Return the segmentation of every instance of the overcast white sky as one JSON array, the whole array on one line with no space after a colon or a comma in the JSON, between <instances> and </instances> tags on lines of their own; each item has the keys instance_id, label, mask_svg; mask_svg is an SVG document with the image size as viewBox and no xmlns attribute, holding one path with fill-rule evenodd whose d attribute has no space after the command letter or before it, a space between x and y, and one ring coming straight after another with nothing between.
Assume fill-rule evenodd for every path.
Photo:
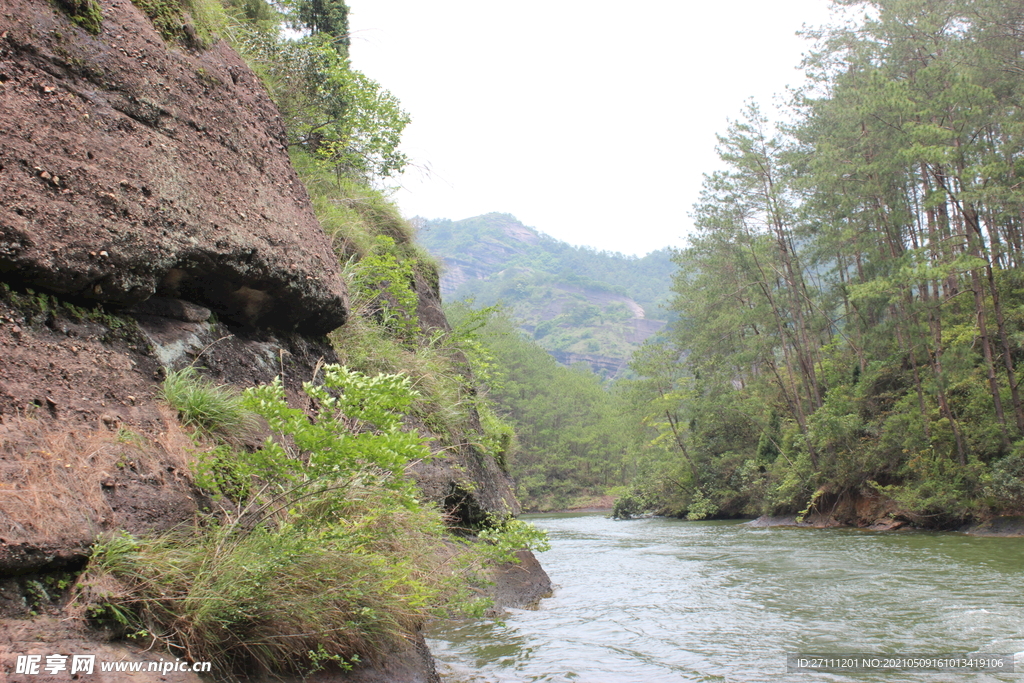
<instances>
[{"instance_id":1,"label":"overcast white sky","mask_svg":"<svg viewBox=\"0 0 1024 683\"><path fill-rule=\"evenodd\" d=\"M742 0L696 1L520 0L514 3L489 0L349 0L353 65L394 93L414 120L405 133L404 149L415 165L403 175L395 197L406 216L460 219L494 211L513 214L526 224L571 243L637 255L681 242L691 225L688 214L698 195L703 173L716 168L715 139L751 96L764 106L802 76L796 68L809 43L794 34L805 24L817 26L828 20L828 0Z\"/></svg>"}]
</instances>

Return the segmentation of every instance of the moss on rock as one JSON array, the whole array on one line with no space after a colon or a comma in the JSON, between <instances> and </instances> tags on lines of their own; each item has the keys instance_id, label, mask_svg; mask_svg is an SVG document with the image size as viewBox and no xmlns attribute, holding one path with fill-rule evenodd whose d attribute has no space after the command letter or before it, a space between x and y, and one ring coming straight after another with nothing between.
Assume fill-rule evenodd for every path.
<instances>
[{"instance_id":1,"label":"moss on rock","mask_svg":"<svg viewBox=\"0 0 1024 683\"><path fill-rule=\"evenodd\" d=\"M68 16L72 22L94 35L100 32L103 18L102 9L97 0L59 0L59 6Z\"/></svg>"}]
</instances>

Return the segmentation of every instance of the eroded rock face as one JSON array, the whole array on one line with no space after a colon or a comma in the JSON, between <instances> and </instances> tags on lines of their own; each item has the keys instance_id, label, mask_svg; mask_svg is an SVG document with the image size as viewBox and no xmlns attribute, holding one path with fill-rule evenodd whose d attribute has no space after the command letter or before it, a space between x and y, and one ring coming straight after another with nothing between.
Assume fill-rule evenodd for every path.
<instances>
[{"instance_id":1,"label":"eroded rock face","mask_svg":"<svg viewBox=\"0 0 1024 683\"><path fill-rule=\"evenodd\" d=\"M95 535L119 529L142 535L189 523L209 502L192 481L188 439L158 395L166 370L196 363L211 380L241 389L281 376L292 405L302 405L301 383L337 357L322 335L344 323L347 303L336 260L287 157L281 120L258 80L225 44L201 52L167 44L129 0L100 0L104 18L99 35L86 33L46 0L4 0L0 5L0 281L13 286L0 288L0 485L20 495L3 496L0 506L0 671L11 667L4 652L109 652L111 659L148 658L127 647L95 644L96 633L70 630L47 614L14 628L35 609L24 600L29 580L82 567ZM466 521L519 511L508 478L492 460L467 447L432 462L422 480L427 497L454 507ZM351 675L323 675L318 680L437 681L422 638L408 648ZM420 323L427 330L446 329L435 281L420 275L415 283ZM103 302L104 307L76 308L83 300ZM55 294L52 298L27 291L26 286Z\"/></svg>"},{"instance_id":2,"label":"eroded rock face","mask_svg":"<svg viewBox=\"0 0 1024 683\"><path fill-rule=\"evenodd\" d=\"M164 372L196 362L213 381L242 389L281 376L290 401L301 406L302 382L313 377L318 363L337 361L328 343L294 334L230 328L221 323L189 322L172 317L151 315L112 315L96 309L86 312L35 297L0 290L0 489L17 493L0 496L0 577L36 571L55 571L82 564L97 534L122 529L140 535L191 522L206 496L192 485L192 443L159 395ZM258 430L249 436L253 446L267 436ZM0 618L6 612L0 594Z\"/></svg>"},{"instance_id":3,"label":"eroded rock face","mask_svg":"<svg viewBox=\"0 0 1024 683\"><path fill-rule=\"evenodd\" d=\"M0 280L22 283L66 296L130 306L156 296L182 299L209 308L222 319L243 325L322 334L343 324L346 314L345 292L331 248L312 212L306 192L289 163L281 119L260 81L223 41L206 50L194 51L166 44L147 18L128 0L102 0L103 28L95 37L72 23L54 4L39 0L4 0L0 42Z\"/></svg>"}]
</instances>

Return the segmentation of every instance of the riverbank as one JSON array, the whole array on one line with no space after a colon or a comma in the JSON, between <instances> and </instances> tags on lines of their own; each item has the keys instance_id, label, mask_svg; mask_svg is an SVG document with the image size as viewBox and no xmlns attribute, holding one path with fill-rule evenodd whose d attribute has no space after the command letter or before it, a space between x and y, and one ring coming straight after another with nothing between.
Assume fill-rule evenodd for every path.
<instances>
[{"instance_id":1,"label":"riverbank","mask_svg":"<svg viewBox=\"0 0 1024 683\"><path fill-rule=\"evenodd\" d=\"M548 508L544 506L531 506L524 502L523 512L531 514L589 513L611 513L617 496L611 495L581 497L575 500L567 507L557 508Z\"/></svg>"},{"instance_id":2,"label":"riverbank","mask_svg":"<svg viewBox=\"0 0 1024 683\"><path fill-rule=\"evenodd\" d=\"M745 522L744 526L756 528L811 528L818 529L841 528L857 528L874 531L919 530L937 530L901 519L883 519L870 524L861 524L845 522L829 516L815 514L799 520L796 515L764 516ZM1009 537L1024 537L1024 515L996 516L986 520L968 523L957 528L943 530L974 536Z\"/></svg>"}]
</instances>

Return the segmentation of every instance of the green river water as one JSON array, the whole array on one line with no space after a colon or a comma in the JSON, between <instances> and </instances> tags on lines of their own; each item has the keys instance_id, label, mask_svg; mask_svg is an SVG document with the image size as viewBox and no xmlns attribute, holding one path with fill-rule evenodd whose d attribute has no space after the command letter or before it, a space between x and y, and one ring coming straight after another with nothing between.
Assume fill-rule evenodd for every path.
<instances>
[{"instance_id":1,"label":"green river water","mask_svg":"<svg viewBox=\"0 0 1024 683\"><path fill-rule=\"evenodd\" d=\"M1016 653L1024 652L1024 538L972 537L954 533L874 532L846 529L751 528L735 522L692 522L655 518L616 522L596 513L529 516L530 521L549 532L552 549L538 556L557 588L536 610L515 610L502 622L478 621L437 626L427 637L446 681L472 682L569 681L581 683L648 683L682 681L778 682L845 681L1024 681L1024 659L1018 654L1015 673L982 673L903 671L787 672L787 653L931 654Z\"/></svg>"}]
</instances>

